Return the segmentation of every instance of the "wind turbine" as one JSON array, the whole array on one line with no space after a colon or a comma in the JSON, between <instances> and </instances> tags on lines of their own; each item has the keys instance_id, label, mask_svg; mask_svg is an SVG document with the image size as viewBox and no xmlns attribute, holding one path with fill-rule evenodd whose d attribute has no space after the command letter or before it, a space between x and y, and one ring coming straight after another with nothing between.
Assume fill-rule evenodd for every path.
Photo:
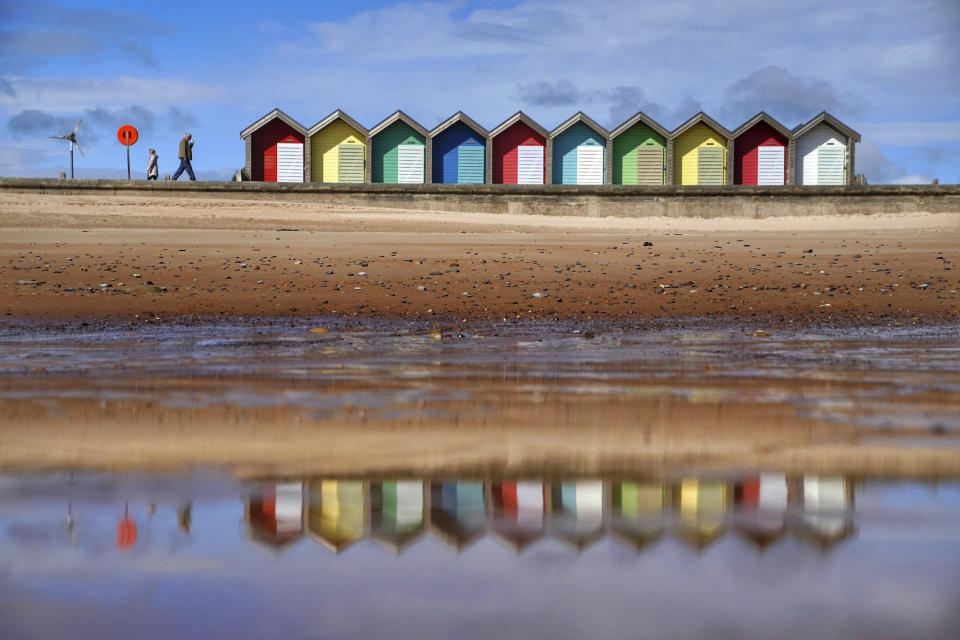
<instances>
[{"instance_id":1,"label":"wind turbine","mask_svg":"<svg viewBox=\"0 0 960 640\"><path fill-rule=\"evenodd\" d=\"M77 121L78 122L71 133L67 135L51 136L49 138L58 139L64 139L70 141L70 178L74 179L74 158L73 151L75 144L78 151L80 151L81 155L84 155L77 141L76 135L80 125L82 123L82 119Z\"/></svg>"}]
</instances>

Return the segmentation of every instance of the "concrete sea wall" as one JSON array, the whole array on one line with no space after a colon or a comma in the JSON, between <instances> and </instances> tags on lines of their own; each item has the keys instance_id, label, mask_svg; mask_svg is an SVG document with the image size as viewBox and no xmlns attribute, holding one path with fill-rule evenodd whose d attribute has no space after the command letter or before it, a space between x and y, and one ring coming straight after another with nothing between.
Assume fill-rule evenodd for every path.
<instances>
[{"instance_id":1,"label":"concrete sea wall","mask_svg":"<svg viewBox=\"0 0 960 640\"><path fill-rule=\"evenodd\" d=\"M473 213L497 213L600 217L758 217L900 213L960 213L960 185L897 185L820 187L800 186L757 187L749 186L694 187L688 186L643 187L611 185L598 186L466 185L425 184L420 185L228 182L170 182L110 180L66 180L23 178L0 178L0 193L33 193L57 195L76 195L234 199L317 203L332 206Z\"/></svg>"}]
</instances>

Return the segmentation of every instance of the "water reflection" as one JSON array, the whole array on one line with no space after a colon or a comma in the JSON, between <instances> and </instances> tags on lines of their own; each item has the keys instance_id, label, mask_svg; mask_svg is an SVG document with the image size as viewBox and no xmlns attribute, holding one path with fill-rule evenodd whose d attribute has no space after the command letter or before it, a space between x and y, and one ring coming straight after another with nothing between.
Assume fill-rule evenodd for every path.
<instances>
[{"instance_id":1,"label":"water reflection","mask_svg":"<svg viewBox=\"0 0 960 640\"><path fill-rule=\"evenodd\" d=\"M430 492L431 504L429 511L431 523L430 528L445 542L458 551L465 549L478 539L486 532L487 524L486 498L484 494L484 483L477 481L448 481L432 483Z\"/></svg>"},{"instance_id":2,"label":"water reflection","mask_svg":"<svg viewBox=\"0 0 960 640\"><path fill-rule=\"evenodd\" d=\"M246 501L244 517L251 541L273 549L279 550L298 540L303 532L302 510L303 506L303 485L299 482L284 482L264 485L251 492Z\"/></svg>"},{"instance_id":3,"label":"water reflection","mask_svg":"<svg viewBox=\"0 0 960 640\"><path fill-rule=\"evenodd\" d=\"M311 478L242 483L235 488L244 496L237 501L246 538L252 545L279 553L305 537L337 555L366 538L399 556L430 532L457 553L465 550L487 535L518 554L550 537L578 553L607 536L640 553L668 535L700 553L731 532L762 551L788 535L824 551L855 535L855 500L857 481L851 478L813 475L791 477L775 471L721 478L692 476L661 480L613 479L401 479ZM158 506L152 498L125 503L116 522L116 549L129 550L138 546L140 525L135 514L141 507L150 523ZM194 499L181 499L175 504L173 525L184 536L194 535ZM83 520L89 503L78 506L72 498L64 497L67 542L77 545L77 520Z\"/></svg>"},{"instance_id":4,"label":"water reflection","mask_svg":"<svg viewBox=\"0 0 960 640\"><path fill-rule=\"evenodd\" d=\"M370 487L371 529L371 537L387 549L397 554L414 542L424 533L427 514L425 508L424 481L403 480L399 481L373 482Z\"/></svg>"}]
</instances>

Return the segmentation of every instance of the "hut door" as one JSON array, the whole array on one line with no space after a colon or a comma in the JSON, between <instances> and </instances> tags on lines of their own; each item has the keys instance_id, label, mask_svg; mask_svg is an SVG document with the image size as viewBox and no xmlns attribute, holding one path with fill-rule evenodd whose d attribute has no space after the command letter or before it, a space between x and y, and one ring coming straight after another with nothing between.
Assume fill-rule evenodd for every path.
<instances>
[{"instance_id":1,"label":"hut door","mask_svg":"<svg viewBox=\"0 0 960 640\"><path fill-rule=\"evenodd\" d=\"M843 175L845 150L843 146L835 142L828 142L819 148L818 152L817 175L817 185L840 185L844 184Z\"/></svg>"},{"instance_id":2,"label":"hut door","mask_svg":"<svg viewBox=\"0 0 960 640\"><path fill-rule=\"evenodd\" d=\"M698 185L723 185L723 166L724 148L717 146L710 147L700 147L698 150Z\"/></svg>"},{"instance_id":3,"label":"hut door","mask_svg":"<svg viewBox=\"0 0 960 640\"><path fill-rule=\"evenodd\" d=\"M577 147L577 184L584 185L603 185L603 153L604 149L601 145L582 145Z\"/></svg>"},{"instance_id":4,"label":"hut door","mask_svg":"<svg viewBox=\"0 0 960 640\"><path fill-rule=\"evenodd\" d=\"M424 181L424 146L417 144L401 144L398 148L398 182L402 184L422 184Z\"/></svg>"},{"instance_id":5,"label":"hut door","mask_svg":"<svg viewBox=\"0 0 960 640\"><path fill-rule=\"evenodd\" d=\"M304 176L304 164L303 151L304 147L303 143L285 141L277 144L277 182L303 182ZM286 140L295 140L291 137Z\"/></svg>"},{"instance_id":6,"label":"hut door","mask_svg":"<svg viewBox=\"0 0 960 640\"><path fill-rule=\"evenodd\" d=\"M423 518L423 486L421 481L404 481L395 483L395 504L392 505L396 523L399 528L413 528L421 525Z\"/></svg>"},{"instance_id":7,"label":"hut door","mask_svg":"<svg viewBox=\"0 0 960 640\"><path fill-rule=\"evenodd\" d=\"M780 146L759 146L758 151L758 185L784 185L784 147Z\"/></svg>"},{"instance_id":8,"label":"hut door","mask_svg":"<svg viewBox=\"0 0 960 640\"><path fill-rule=\"evenodd\" d=\"M362 183L364 175L364 149L362 144L339 144L338 149L338 181L342 183Z\"/></svg>"},{"instance_id":9,"label":"hut door","mask_svg":"<svg viewBox=\"0 0 960 640\"><path fill-rule=\"evenodd\" d=\"M484 181L484 167L485 161L484 146L474 143L460 145L457 150L457 182L463 184L482 184Z\"/></svg>"},{"instance_id":10,"label":"hut door","mask_svg":"<svg viewBox=\"0 0 960 640\"><path fill-rule=\"evenodd\" d=\"M637 185L662 185L664 173L664 156L665 148L658 146L640 146L636 148L637 158Z\"/></svg>"},{"instance_id":11,"label":"hut door","mask_svg":"<svg viewBox=\"0 0 960 640\"><path fill-rule=\"evenodd\" d=\"M537 145L522 145L518 147L518 184L531 184L540 185L544 184L544 147Z\"/></svg>"}]
</instances>

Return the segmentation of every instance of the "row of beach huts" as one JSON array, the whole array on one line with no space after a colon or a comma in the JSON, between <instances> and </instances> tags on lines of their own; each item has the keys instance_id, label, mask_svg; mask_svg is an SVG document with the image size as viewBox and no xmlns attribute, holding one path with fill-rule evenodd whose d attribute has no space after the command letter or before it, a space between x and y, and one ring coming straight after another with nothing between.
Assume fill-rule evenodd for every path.
<instances>
[{"instance_id":1,"label":"row of beach huts","mask_svg":"<svg viewBox=\"0 0 960 640\"><path fill-rule=\"evenodd\" d=\"M489 533L517 552L550 535L581 551L609 533L639 550L670 534L700 550L732 530L762 550L790 532L824 550L853 534L854 482L844 477L808 476L789 478L781 473L759 473L730 481L693 477L670 482L581 480L549 482L539 479L493 482L478 480L427 481L416 479L373 481L344 478L318 478L261 483L246 497L244 518L248 537L273 550L285 548L307 535L336 554L367 537L398 554L429 531L459 552Z\"/></svg>"},{"instance_id":2,"label":"row of beach huts","mask_svg":"<svg viewBox=\"0 0 960 640\"><path fill-rule=\"evenodd\" d=\"M369 183L418 184L709 185L847 185L854 181L855 144L861 139L858 133L825 111L791 130L762 111L732 132L701 111L671 132L641 111L610 132L580 111L550 132L521 111L489 131L460 111L430 131L399 110L369 130L339 109L308 129L279 109L274 109L241 132L245 145L245 164L241 179L268 182Z\"/></svg>"}]
</instances>

